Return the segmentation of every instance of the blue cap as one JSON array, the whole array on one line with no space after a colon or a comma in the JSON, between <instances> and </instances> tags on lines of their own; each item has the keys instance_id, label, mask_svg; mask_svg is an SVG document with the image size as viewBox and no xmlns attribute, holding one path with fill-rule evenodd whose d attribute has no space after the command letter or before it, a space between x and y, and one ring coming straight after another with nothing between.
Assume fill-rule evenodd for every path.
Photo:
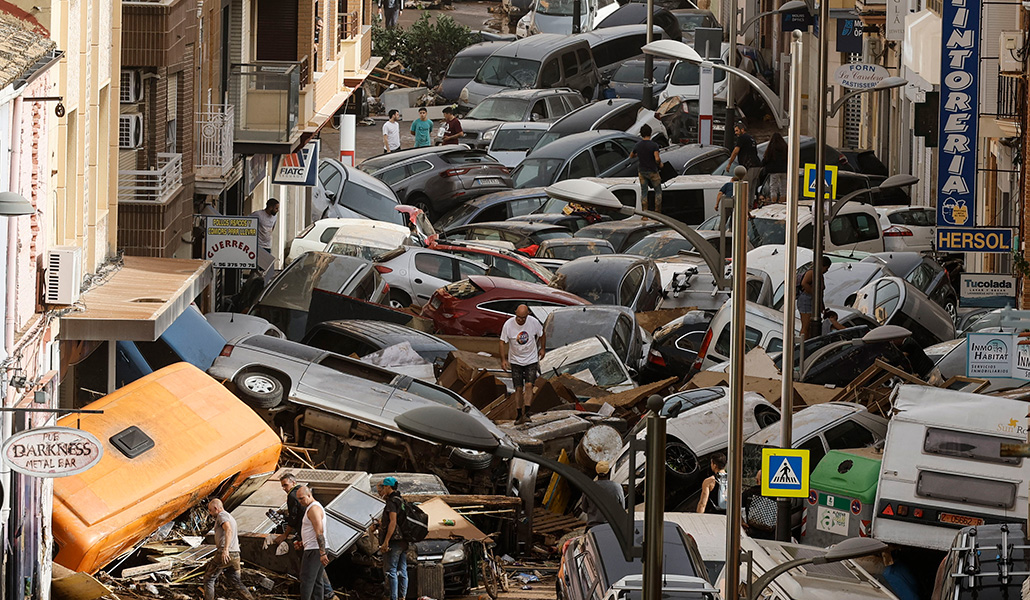
<instances>
[{"instance_id":1,"label":"blue cap","mask_svg":"<svg viewBox=\"0 0 1030 600\"><path fill-rule=\"evenodd\" d=\"M398 483L397 479L391 476L383 479L382 485L389 487L397 487Z\"/></svg>"}]
</instances>

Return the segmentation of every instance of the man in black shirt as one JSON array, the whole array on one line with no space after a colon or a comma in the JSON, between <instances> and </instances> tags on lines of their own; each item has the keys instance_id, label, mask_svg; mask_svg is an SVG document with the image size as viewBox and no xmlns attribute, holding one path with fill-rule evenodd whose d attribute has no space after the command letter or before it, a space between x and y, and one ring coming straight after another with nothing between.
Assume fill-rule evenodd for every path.
<instances>
[{"instance_id":1,"label":"man in black shirt","mask_svg":"<svg viewBox=\"0 0 1030 600\"><path fill-rule=\"evenodd\" d=\"M285 531L276 537L270 544L275 548L289 537L300 532L305 509L297 497L297 493L301 485L297 483L295 476L291 473L287 472L280 477L280 483L283 491L287 493L287 506L284 513L280 509L280 513L284 515L286 521L285 526ZM327 575L323 572L323 598L328 599L335 598L334 592Z\"/></svg>"},{"instance_id":2,"label":"man in black shirt","mask_svg":"<svg viewBox=\"0 0 1030 600\"><path fill-rule=\"evenodd\" d=\"M386 579L386 591L391 600L402 600L406 598L407 588L407 561L406 557L408 544L401 537L398 528L403 508L403 503L398 488L399 484L396 478L391 476L385 478L377 487L378 494L385 500L386 504L383 514L383 520L379 526L380 551L383 556Z\"/></svg>"},{"instance_id":3,"label":"man in black shirt","mask_svg":"<svg viewBox=\"0 0 1030 600\"><path fill-rule=\"evenodd\" d=\"M661 178L659 172L662 166L659 151L659 146L651 140L652 131L649 125L645 124L640 128L641 141L637 143L630 156L630 158L638 157L638 177L641 190L641 205L643 210L649 210L648 187L655 189L655 212L662 213L662 197Z\"/></svg>"},{"instance_id":4,"label":"man in black shirt","mask_svg":"<svg viewBox=\"0 0 1030 600\"><path fill-rule=\"evenodd\" d=\"M748 133L746 124L741 120L734 127L736 138L735 146L731 153L726 169L728 175L735 160L740 165L748 169L744 179L749 185L748 194L754 194L754 185L761 172L762 166L757 150L757 144L754 138Z\"/></svg>"}]
</instances>

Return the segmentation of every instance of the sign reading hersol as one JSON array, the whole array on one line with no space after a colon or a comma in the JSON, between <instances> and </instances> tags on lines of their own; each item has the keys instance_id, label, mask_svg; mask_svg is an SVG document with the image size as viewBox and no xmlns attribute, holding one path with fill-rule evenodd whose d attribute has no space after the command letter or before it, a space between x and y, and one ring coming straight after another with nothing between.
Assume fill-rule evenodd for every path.
<instances>
[{"instance_id":1,"label":"sign reading hersol","mask_svg":"<svg viewBox=\"0 0 1030 600\"><path fill-rule=\"evenodd\" d=\"M97 438L88 432L64 427L48 427L28 430L14 435L3 444L2 453L4 462L16 471L31 476L53 478L74 475L82 472L97 464L103 455L103 447Z\"/></svg>"},{"instance_id":2,"label":"sign reading hersol","mask_svg":"<svg viewBox=\"0 0 1030 600\"><path fill-rule=\"evenodd\" d=\"M254 268L257 264L257 235L258 221L257 217L241 216L226 217L216 216L206 216L206 241L204 258L213 261L214 268Z\"/></svg>"}]
</instances>

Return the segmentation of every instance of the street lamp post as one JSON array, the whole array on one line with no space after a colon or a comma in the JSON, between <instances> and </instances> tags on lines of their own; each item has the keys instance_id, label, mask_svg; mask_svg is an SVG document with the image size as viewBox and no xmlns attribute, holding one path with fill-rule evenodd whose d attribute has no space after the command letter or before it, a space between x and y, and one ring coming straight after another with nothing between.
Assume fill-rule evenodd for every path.
<instances>
[{"instance_id":1,"label":"street lamp post","mask_svg":"<svg viewBox=\"0 0 1030 600\"><path fill-rule=\"evenodd\" d=\"M821 565L880 553L887 548L887 544L872 538L849 538L826 549L825 553L814 557L802 558L779 564L765 573L756 581L752 584L749 579L747 586L747 600L759 600L762 591L780 575L792 569L810 564ZM727 582L733 581L726 577Z\"/></svg>"},{"instance_id":2,"label":"street lamp post","mask_svg":"<svg viewBox=\"0 0 1030 600\"><path fill-rule=\"evenodd\" d=\"M594 206L617 211L623 214L643 216L668 226L693 244L694 251L698 253L708 266L718 288L726 289L730 286L725 274L725 263L720 253L691 227L675 219L662 214L638 209L625 205L606 187L595 182L581 179L562 180L544 189L547 195L563 201Z\"/></svg>"},{"instance_id":3,"label":"street lamp post","mask_svg":"<svg viewBox=\"0 0 1030 600\"><path fill-rule=\"evenodd\" d=\"M898 77L888 77L870 88L851 91L845 94L827 110L826 103L827 96L828 24L828 8L826 0L821 0L819 10L820 37L819 42L819 66L817 82L816 113L817 117L817 157L815 201L813 205L813 224L815 229L813 243L813 286L813 312L811 326L815 331L819 331L821 327L823 303L823 274L818 267L822 262L825 228L825 154L827 122L833 118L846 101L862 93L883 91L906 85L908 80ZM810 332L802 332L805 338Z\"/></svg>"}]
</instances>

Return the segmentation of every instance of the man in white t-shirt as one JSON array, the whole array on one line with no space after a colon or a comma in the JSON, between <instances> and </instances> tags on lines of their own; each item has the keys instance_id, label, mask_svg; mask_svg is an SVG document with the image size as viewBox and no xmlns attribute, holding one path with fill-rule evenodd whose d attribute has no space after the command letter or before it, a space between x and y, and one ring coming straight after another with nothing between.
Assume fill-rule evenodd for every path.
<instances>
[{"instance_id":1,"label":"man in white t-shirt","mask_svg":"<svg viewBox=\"0 0 1030 600\"><path fill-rule=\"evenodd\" d=\"M400 136L399 123L400 115L398 109L391 109L388 114L389 119L383 126L384 152L389 153L394 152L400 149Z\"/></svg>"},{"instance_id":2,"label":"man in white t-shirt","mask_svg":"<svg viewBox=\"0 0 1030 600\"><path fill-rule=\"evenodd\" d=\"M517 306L515 315L504 324L500 337L502 365L505 370L511 370L517 409L516 424L528 422L532 395L532 387L539 374L539 362L545 354L545 338L542 325L535 317L530 316L529 308L524 304Z\"/></svg>"}]
</instances>

